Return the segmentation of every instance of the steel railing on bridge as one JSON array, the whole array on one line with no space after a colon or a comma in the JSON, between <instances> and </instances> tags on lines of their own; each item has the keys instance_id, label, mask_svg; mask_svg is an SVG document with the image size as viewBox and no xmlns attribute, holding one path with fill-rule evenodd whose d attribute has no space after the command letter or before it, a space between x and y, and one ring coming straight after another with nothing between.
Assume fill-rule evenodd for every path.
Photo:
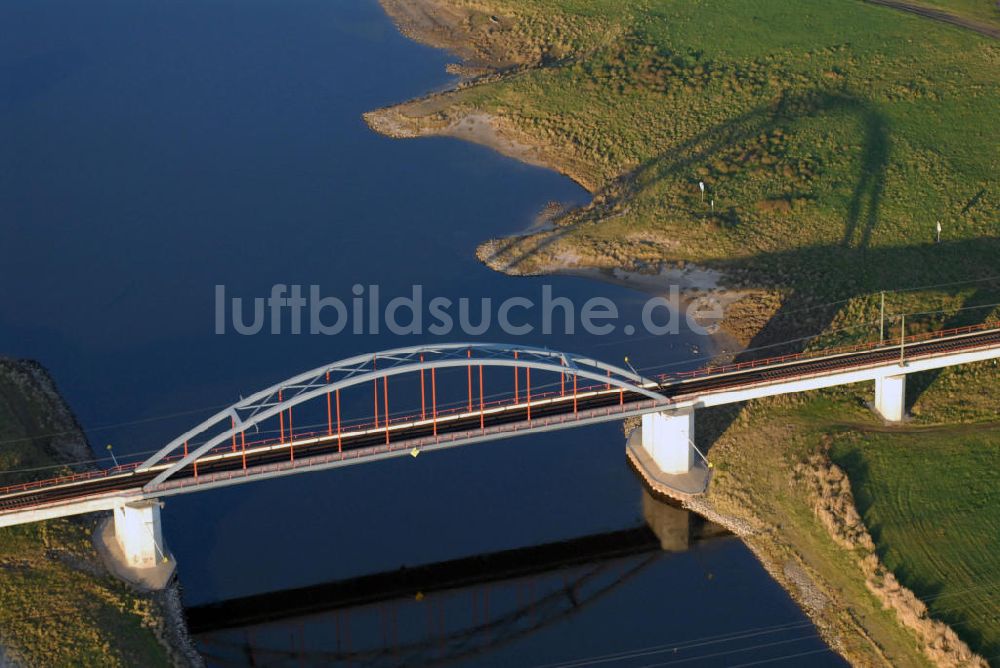
<instances>
[{"instance_id":1,"label":"steel railing on bridge","mask_svg":"<svg viewBox=\"0 0 1000 668\"><path fill-rule=\"evenodd\" d=\"M267 404L280 422L277 436L248 440L246 431L261 421L237 423L234 417L229 430L204 442L187 442L159 458L151 469L149 461L120 464L113 467L0 486L0 497L76 484L84 485L119 476L125 477L154 470L160 478L146 484L148 491L201 484L248 475L248 458L263 460L255 464L262 474L378 455L481 437L541 428L594 417L591 406L585 406L581 419L577 398L603 397L600 408L607 417L614 412L608 402L616 398L618 413L670 404L671 387L685 386L695 380L784 366L794 379L794 364L841 360L836 369L852 368L848 358L878 351L901 350L938 340L955 339L945 352L970 347L970 335L995 331L1000 323L991 322L902 337L896 342L881 341L802 352L658 375L651 381L634 373L594 362L607 374L607 382L595 382L596 373L588 372L588 384L580 385L575 370L564 361L558 368L546 363L545 371L560 374L560 380L540 386L559 388L532 393L529 367L523 394L518 375L519 349L489 345L492 355L499 351L515 360L503 359L505 366L514 366L514 391L498 398L484 396L481 367L493 360L472 357L473 345L458 363L448 360L450 366L468 366L468 400L439 407L435 393L432 410L425 403L424 368L416 363L405 370L420 373L422 407L388 415L388 374L365 369L355 384L375 380L375 415L342 421L339 408L339 388L325 393L326 388L310 389L313 398L327 397L327 422L322 429L311 423L306 430L293 431L292 404ZM199 465L242 456L242 466L234 470L199 473ZM552 402L566 402L565 413L532 418L532 411ZM505 412L516 417L516 410L524 414L520 421L487 425L486 419ZM287 447L289 462L265 462L261 454ZM336 442L337 452L309 453L309 446ZM480 366L479 401L473 401L473 366ZM333 421L329 398L338 392L337 422ZM384 443L364 445L363 438L384 435ZM300 389L305 385L278 385L272 388L280 399L283 387ZM392 440L392 433L413 430L414 436ZM447 347L449 354L467 351L461 343ZM162 471L188 471L171 481ZM478 419L478 428L460 428L463 422ZM418 428L429 428L433 421L433 435L421 436ZM380 379L385 411L379 416ZM457 428L439 433L439 426L453 423ZM565 354L541 350L547 359ZM859 358L856 367L871 363L870 358ZM344 440L359 442L343 449ZM572 375L570 394L566 377ZM572 414L567 403L572 396ZM817 373L804 370L803 376Z\"/></svg>"}]
</instances>

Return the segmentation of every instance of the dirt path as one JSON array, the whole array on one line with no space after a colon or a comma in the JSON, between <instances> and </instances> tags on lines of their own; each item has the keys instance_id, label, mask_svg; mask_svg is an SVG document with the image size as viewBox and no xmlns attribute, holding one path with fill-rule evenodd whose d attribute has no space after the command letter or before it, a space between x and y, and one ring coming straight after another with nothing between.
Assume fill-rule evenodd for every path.
<instances>
[{"instance_id":1,"label":"dirt path","mask_svg":"<svg viewBox=\"0 0 1000 668\"><path fill-rule=\"evenodd\" d=\"M996 28L984 23L950 13L946 11L933 8L900 0L865 0L866 2L909 12L936 21L953 25L970 30L994 39L1000 39L1000 28Z\"/></svg>"},{"instance_id":2,"label":"dirt path","mask_svg":"<svg viewBox=\"0 0 1000 668\"><path fill-rule=\"evenodd\" d=\"M840 422L836 426L849 428L857 431L879 433L915 434L924 433L948 432L957 434L962 433L975 433L1000 430L1000 421L962 424L922 425L917 426L895 425L875 425L864 423Z\"/></svg>"}]
</instances>

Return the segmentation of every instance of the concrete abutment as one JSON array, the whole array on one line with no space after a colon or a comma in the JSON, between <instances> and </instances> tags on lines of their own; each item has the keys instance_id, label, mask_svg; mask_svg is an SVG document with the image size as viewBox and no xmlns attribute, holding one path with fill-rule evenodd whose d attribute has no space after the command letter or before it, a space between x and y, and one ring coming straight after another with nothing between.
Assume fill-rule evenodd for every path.
<instances>
[{"instance_id":1,"label":"concrete abutment","mask_svg":"<svg viewBox=\"0 0 1000 668\"><path fill-rule=\"evenodd\" d=\"M686 408L677 410L646 414L642 416L641 428L641 446L650 456L662 472L670 474L677 474L689 472L695 463L695 451L693 445L695 430L695 408Z\"/></svg>"},{"instance_id":2,"label":"concrete abutment","mask_svg":"<svg viewBox=\"0 0 1000 668\"><path fill-rule=\"evenodd\" d=\"M150 500L125 504L114 509L114 521L115 539L123 554L127 565L132 568L153 568L167 557L163 545L160 502L156 500Z\"/></svg>"},{"instance_id":3,"label":"concrete abutment","mask_svg":"<svg viewBox=\"0 0 1000 668\"><path fill-rule=\"evenodd\" d=\"M170 583L176 568L176 562L166 548L163 537L161 519L161 501L153 499L126 503L116 506L112 511L112 516L103 521L95 533L94 539L95 545L105 564L115 576L144 590L161 590Z\"/></svg>"},{"instance_id":4,"label":"concrete abutment","mask_svg":"<svg viewBox=\"0 0 1000 668\"><path fill-rule=\"evenodd\" d=\"M874 407L877 413L890 422L900 422L905 418L906 374L899 374L875 378L875 398Z\"/></svg>"}]
</instances>

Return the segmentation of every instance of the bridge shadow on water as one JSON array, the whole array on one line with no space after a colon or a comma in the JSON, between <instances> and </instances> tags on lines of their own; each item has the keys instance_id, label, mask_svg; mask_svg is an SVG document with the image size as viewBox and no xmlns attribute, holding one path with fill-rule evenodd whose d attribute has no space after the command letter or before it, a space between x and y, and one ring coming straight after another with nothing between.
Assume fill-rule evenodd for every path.
<instances>
[{"instance_id":1,"label":"bridge shadow on water","mask_svg":"<svg viewBox=\"0 0 1000 668\"><path fill-rule=\"evenodd\" d=\"M643 511L648 525L553 543L478 555L283 591L265 593L187 608L188 625L210 665L353 665L377 666L434 665L474 660L565 621L636 578L660 558L661 553L686 551L694 543L730 535L722 528L643 492Z\"/></svg>"}]
</instances>

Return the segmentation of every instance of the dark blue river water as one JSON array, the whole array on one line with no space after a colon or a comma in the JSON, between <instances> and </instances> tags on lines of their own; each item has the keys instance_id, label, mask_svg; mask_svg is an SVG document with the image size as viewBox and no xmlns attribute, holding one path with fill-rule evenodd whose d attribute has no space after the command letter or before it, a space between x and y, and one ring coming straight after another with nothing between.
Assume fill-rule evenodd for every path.
<instances>
[{"instance_id":1,"label":"dark blue river water","mask_svg":"<svg viewBox=\"0 0 1000 668\"><path fill-rule=\"evenodd\" d=\"M498 156L486 149L443 138L397 141L375 135L362 123L361 112L448 85L447 55L403 39L373 1L297 0L123 1L14 1L0 4L0 352L39 359L50 369L102 458L109 443L121 459L153 450L216 409L293 373L353 354L420 343L429 337L214 334L214 286L223 284L231 296L265 297L274 283L312 285L347 299L354 284L378 284L385 298L406 294L418 283L429 297L538 296L543 284L579 303L597 294L616 301L624 322L638 323L643 294L576 278L515 279L494 273L477 263L473 250L482 239L522 230L548 201L583 203L587 194L563 177ZM604 425L168 499L164 514L166 539L177 559L186 602L192 604L640 525L639 485L626 465L620 426ZM545 631L469 661L474 664L529 665L804 620L802 614L738 541L728 539L683 555L665 556L615 595ZM625 354L642 367L691 359L707 343L690 334L655 338L577 335L523 336L517 342L582 352L618 364ZM812 651L811 662L838 663L814 637L703 660L694 665L730 665ZM774 641L775 637L739 641L746 647ZM480 338L510 340L495 328Z\"/></svg>"}]
</instances>

